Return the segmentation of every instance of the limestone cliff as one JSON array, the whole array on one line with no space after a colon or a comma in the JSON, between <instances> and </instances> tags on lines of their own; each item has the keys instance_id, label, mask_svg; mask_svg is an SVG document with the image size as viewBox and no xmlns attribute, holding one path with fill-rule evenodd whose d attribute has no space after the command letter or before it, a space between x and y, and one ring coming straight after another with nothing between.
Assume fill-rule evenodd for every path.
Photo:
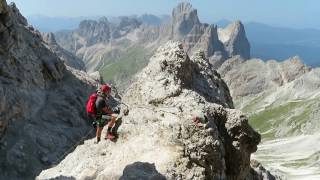
<instances>
[{"instance_id":1,"label":"limestone cliff","mask_svg":"<svg viewBox=\"0 0 320 180\"><path fill-rule=\"evenodd\" d=\"M66 65L74 68L80 70L85 70L85 65L82 60L76 57L76 56L62 48L63 47L60 47L56 41L53 33L43 33L42 35L42 39L47 43L49 47Z\"/></svg>"},{"instance_id":2,"label":"limestone cliff","mask_svg":"<svg viewBox=\"0 0 320 180\"><path fill-rule=\"evenodd\" d=\"M190 58L179 43L169 42L157 50L150 60L149 64L137 75L137 79L130 87L123 98L123 102L128 105L129 114L122 116L122 124L119 130L120 137L116 143L104 141L94 146L93 140L85 141L83 145L77 147L75 151L67 156L58 166L44 171L39 175L38 179L56 178L97 179L147 179L152 178L163 179L243 179L247 177L250 171L250 154L256 151L261 136L249 126L246 116L239 111L234 109L228 88L217 72L211 68L208 60L202 52Z\"/></svg>"},{"instance_id":3,"label":"limestone cliff","mask_svg":"<svg viewBox=\"0 0 320 180\"><path fill-rule=\"evenodd\" d=\"M216 25L211 25L200 22L197 12L190 3L179 3L172 11L171 19L167 22L163 24L154 26L153 25L143 24L133 17L124 17L120 18L118 23L111 22L104 18L97 21L93 20L86 20L80 23L79 28L73 31L64 31L56 33L57 42L64 48L84 60L87 72L92 72L97 70L101 71L105 79L111 79L118 84L124 83L129 84L131 76L141 70L147 63L147 61L157 48L170 40L176 40L182 42L185 49L190 56L200 50L204 52L212 64L218 67L228 58L238 55L245 59L250 58L250 46L245 33L243 25L237 21L224 30L218 29ZM128 71L126 65L130 62L132 65L133 72ZM118 70L115 73L110 67L114 67ZM135 56L139 56L141 60L137 60ZM114 73L107 73L107 71L112 72Z\"/></svg>"},{"instance_id":4,"label":"limestone cliff","mask_svg":"<svg viewBox=\"0 0 320 180\"><path fill-rule=\"evenodd\" d=\"M43 168L48 167L55 162L76 142L90 130L85 120L84 105L88 94L92 87L90 83L96 83L84 73L76 70L70 67L66 67L63 62L42 40L41 34L32 27L28 25L26 20L20 13L14 4L7 5L6 0L1 0L0 5L0 113L0 179L34 179L35 175L40 172Z\"/></svg>"}]
</instances>

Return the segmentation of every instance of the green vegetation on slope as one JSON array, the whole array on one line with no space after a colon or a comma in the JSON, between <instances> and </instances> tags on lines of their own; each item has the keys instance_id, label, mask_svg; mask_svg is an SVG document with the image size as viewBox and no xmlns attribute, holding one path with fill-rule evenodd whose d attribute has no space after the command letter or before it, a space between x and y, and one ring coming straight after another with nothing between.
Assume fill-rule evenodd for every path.
<instances>
[{"instance_id":1,"label":"green vegetation on slope","mask_svg":"<svg viewBox=\"0 0 320 180\"><path fill-rule=\"evenodd\" d=\"M135 74L147 65L150 55L148 54L148 50L144 49L145 48L134 46L136 47L131 47L126 50L120 57L116 59L111 61L112 63L106 66L100 70L100 72L104 81L113 83L121 88L125 87L132 77Z\"/></svg>"},{"instance_id":2,"label":"green vegetation on slope","mask_svg":"<svg viewBox=\"0 0 320 180\"><path fill-rule=\"evenodd\" d=\"M301 159L297 159L293 161L288 162L282 165L286 167L297 168L309 165L310 164L313 162L319 162L320 158L320 152L317 152L315 153L310 156L306 158Z\"/></svg>"},{"instance_id":3,"label":"green vegetation on slope","mask_svg":"<svg viewBox=\"0 0 320 180\"><path fill-rule=\"evenodd\" d=\"M243 112L247 113L251 113L255 111L255 109L259 104L259 102L260 104L262 100L263 101L266 96L262 94L263 95L261 95L257 97L256 97L250 101L250 104L248 104L244 107L242 109ZM239 103L241 102L237 102L240 100L234 102Z\"/></svg>"},{"instance_id":4,"label":"green vegetation on slope","mask_svg":"<svg viewBox=\"0 0 320 180\"><path fill-rule=\"evenodd\" d=\"M257 113L253 114L249 117L249 123L256 129L261 133L264 140L273 139L277 137L285 137L290 136L296 134L300 134L305 125L310 119L310 114L315 110L314 106L317 102L317 98L312 100L307 100L291 102L278 106L274 107L268 107L264 110Z\"/></svg>"}]
</instances>

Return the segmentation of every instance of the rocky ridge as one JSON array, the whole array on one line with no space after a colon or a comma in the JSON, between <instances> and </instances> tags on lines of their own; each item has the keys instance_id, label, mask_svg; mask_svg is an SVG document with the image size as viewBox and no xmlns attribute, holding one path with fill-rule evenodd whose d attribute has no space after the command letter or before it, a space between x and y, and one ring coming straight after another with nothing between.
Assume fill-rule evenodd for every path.
<instances>
[{"instance_id":1,"label":"rocky ridge","mask_svg":"<svg viewBox=\"0 0 320 180\"><path fill-rule=\"evenodd\" d=\"M209 60L205 57L203 52L195 54L190 59L180 43L169 42L157 50L150 60L149 64L137 76L137 80L132 84L122 100L129 108L129 114L122 117L122 124L119 130L120 138L116 143L105 141L93 146L93 139L84 142L84 144L77 147L74 152L70 154L57 166L42 172L36 179L43 179L63 177L81 179L126 179L148 177L156 177L161 179L243 179L248 176L250 169L250 154L256 151L261 136L249 126L247 119L240 111L233 109L233 103L228 88L217 72L210 67ZM194 117L199 117L199 121L193 121ZM128 176L128 171L133 176Z\"/></svg>"},{"instance_id":2,"label":"rocky ridge","mask_svg":"<svg viewBox=\"0 0 320 180\"><path fill-rule=\"evenodd\" d=\"M274 60L265 61L258 59L244 60L239 57L235 57L228 60L224 63L222 65L218 70L229 86L231 90L232 96L236 98L245 96L258 94L268 89L277 88L282 86L296 79L305 74L311 70L310 68L303 64L302 60L296 56L282 62L278 62Z\"/></svg>"},{"instance_id":3,"label":"rocky ridge","mask_svg":"<svg viewBox=\"0 0 320 180\"><path fill-rule=\"evenodd\" d=\"M200 50L204 51L205 55L213 62L217 61L219 65L228 58L237 55L239 55L245 59L250 57L250 46L245 34L245 31L242 24L238 21L226 29L229 32L224 34L220 39L217 26L201 23L198 17L197 12L189 3L180 3L173 10L171 20L167 23L157 26L139 23L135 18L128 17L124 17L117 24L111 23L105 18L95 21L89 20L81 22L78 29L70 32L57 32L56 35L57 42L65 49L73 53L78 57L84 60L88 73L96 70L105 71L110 71L109 66L114 64L120 67L119 71L121 71L121 62L127 54L131 57L137 54L137 48L142 49L142 55L145 61L135 63L143 65L137 65L139 70L145 66L147 60L160 45L165 43L169 40L177 40L183 42L185 49L190 55ZM120 77L129 79L131 74L128 76L120 73ZM222 39L228 39L226 42ZM133 73L139 72L135 70Z\"/></svg>"},{"instance_id":4,"label":"rocky ridge","mask_svg":"<svg viewBox=\"0 0 320 180\"><path fill-rule=\"evenodd\" d=\"M40 172L43 168L48 167L59 159L70 147L87 134L90 128L86 122L86 116L83 111L84 106L88 93L92 90L93 86L96 82L89 77L83 72L64 65L63 61L54 53L42 39L41 34L31 26L28 25L27 21L20 13L14 4L7 5L6 1L2 0L0 6L0 95L0 179L34 179L35 175Z\"/></svg>"},{"instance_id":5,"label":"rocky ridge","mask_svg":"<svg viewBox=\"0 0 320 180\"><path fill-rule=\"evenodd\" d=\"M262 144L259 145L258 151L254 154L254 158L262 162L265 166L281 172L287 179L301 179L301 177L308 179L319 179L318 173L320 168L318 163L319 145L319 137L320 121L319 101L320 95L319 91L320 83L320 69L307 67L299 57L294 57L282 62L278 62L274 60L264 61L257 59L248 60L244 61L239 58L234 57L221 65L219 72L229 86L236 107L245 112L249 117L249 122L258 132L262 134Z\"/></svg>"},{"instance_id":6,"label":"rocky ridge","mask_svg":"<svg viewBox=\"0 0 320 180\"><path fill-rule=\"evenodd\" d=\"M76 57L76 56L62 48L63 47L60 47L56 41L53 33L42 33L42 37L43 41L47 43L50 49L68 66L72 67L76 69L85 71L85 65L82 60Z\"/></svg>"}]
</instances>

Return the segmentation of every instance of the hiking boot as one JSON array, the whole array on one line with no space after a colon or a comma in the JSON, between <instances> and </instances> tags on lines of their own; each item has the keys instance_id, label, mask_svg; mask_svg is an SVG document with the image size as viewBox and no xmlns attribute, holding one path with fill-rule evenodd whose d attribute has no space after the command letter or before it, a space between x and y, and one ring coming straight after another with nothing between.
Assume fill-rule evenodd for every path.
<instances>
[{"instance_id":1,"label":"hiking boot","mask_svg":"<svg viewBox=\"0 0 320 180\"><path fill-rule=\"evenodd\" d=\"M105 139L114 140L115 138L115 136L110 132L108 132L105 138Z\"/></svg>"},{"instance_id":2,"label":"hiking boot","mask_svg":"<svg viewBox=\"0 0 320 180\"><path fill-rule=\"evenodd\" d=\"M116 132L112 132L112 135L116 137L114 138L118 138L119 136L120 135Z\"/></svg>"},{"instance_id":3,"label":"hiking boot","mask_svg":"<svg viewBox=\"0 0 320 180\"><path fill-rule=\"evenodd\" d=\"M98 138L93 142L96 144L98 144L100 142L100 138Z\"/></svg>"}]
</instances>

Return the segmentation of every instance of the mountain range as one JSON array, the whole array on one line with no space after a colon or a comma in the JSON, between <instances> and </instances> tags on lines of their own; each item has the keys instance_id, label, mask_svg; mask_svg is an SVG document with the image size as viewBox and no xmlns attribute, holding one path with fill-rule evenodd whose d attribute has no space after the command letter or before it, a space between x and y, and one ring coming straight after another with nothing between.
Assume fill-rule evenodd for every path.
<instances>
[{"instance_id":1,"label":"mountain range","mask_svg":"<svg viewBox=\"0 0 320 180\"><path fill-rule=\"evenodd\" d=\"M284 27L280 27L254 22L244 23L245 28L247 36L251 45L251 53L252 57L259 58L265 60L275 59L279 61L287 59L293 56L299 56L303 59L304 63L310 66L315 67L320 65L319 57L320 43L320 30L316 29L298 29ZM220 27L225 27L231 22L227 20L222 20L215 23Z\"/></svg>"},{"instance_id":2,"label":"mountain range","mask_svg":"<svg viewBox=\"0 0 320 180\"><path fill-rule=\"evenodd\" d=\"M117 122L123 122L119 131L121 138L117 143L105 141L95 145L90 137L94 131L90 126L84 110L87 97L100 84L99 79L91 78L83 69L82 63L74 56L60 47L56 42L53 34L42 34L30 26L14 4L7 5L6 1L0 1L0 36L2 40L0 44L1 67L0 72L1 94L0 147L0 179L115 179L243 179L251 180L266 177L273 179L275 178L258 163L250 163L250 155L257 150L257 145L260 141L260 136L248 123L248 119L239 110L235 110L228 87L206 57L204 51L199 52L190 58L182 43L169 41L157 49L146 67L137 75L136 80L120 101L114 98L116 91L114 87L108 102L113 102L115 106L119 105L121 109ZM126 19L119 24L120 29L113 29L112 37L125 34L125 30L136 22ZM182 3L178 12L183 11L191 6ZM95 22L89 21L83 25L87 25ZM202 24L198 27L205 27L212 28ZM96 41L109 40L97 38ZM104 34L105 30L98 32ZM49 169L41 172L45 168Z\"/></svg>"},{"instance_id":3,"label":"mountain range","mask_svg":"<svg viewBox=\"0 0 320 180\"><path fill-rule=\"evenodd\" d=\"M320 69L307 67L299 57L293 57L282 62L271 60L266 62L259 59L244 60L238 57L235 57L226 61L218 70L230 89L236 108L239 108L249 116L249 123L262 134L262 144L258 147L258 151L253 157L264 163L269 169L273 168L286 175L288 179L319 179L320 166L318 165L320 148L319 144L320 115L319 106Z\"/></svg>"},{"instance_id":4,"label":"mountain range","mask_svg":"<svg viewBox=\"0 0 320 180\"><path fill-rule=\"evenodd\" d=\"M122 101L129 106L129 114L122 118L123 123L119 132L121 138L115 144L106 141L93 146L93 140L88 140L82 145L77 147L75 151L66 157L59 165L42 172L36 179L57 178L61 177L79 179L207 179L274 179L274 177L260 165L250 169L250 153L256 150L256 145L260 140L260 136L248 124L246 117L239 111L232 109L233 105L227 86L216 71L210 66L209 60L204 57L202 52L190 58L185 51L182 44L175 42L168 42L157 49L146 67L137 75L136 80L124 95ZM203 119L196 124L191 118L198 116ZM80 164L77 159L81 157Z\"/></svg>"},{"instance_id":5,"label":"mountain range","mask_svg":"<svg viewBox=\"0 0 320 180\"><path fill-rule=\"evenodd\" d=\"M131 76L140 70L147 64L148 60L157 48L169 40L174 40L184 42L185 50L190 54L199 50L203 50L212 63L218 66L226 59L235 55L238 55L246 59L250 58L250 46L245 34L244 28L241 22L237 21L226 28L218 30L217 26L200 22L197 14L197 10L187 3L181 3L172 11L172 15L169 22L158 26L150 25L141 23L138 19L131 17L120 17L118 22L113 23L104 17L97 20L86 20L81 22L77 30L69 31L63 31L55 33L58 44L84 61L87 71L91 72L99 70L105 80L111 81L120 86L125 87L130 84Z\"/></svg>"},{"instance_id":6,"label":"mountain range","mask_svg":"<svg viewBox=\"0 0 320 180\"><path fill-rule=\"evenodd\" d=\"M188 3L181 3L174 8L170 17L157 18L152 15L93 19L81 21L77 29L48 33L41 33L27 22L14 4L7 5L5 1L0 1L0 57L1 61L0 74L0 116L0 179L86 179L244 179L248 180L291 179L320 179L320 146L319 142L320 116L319 105L320 72L319 68L311 67L300 57L294 56L282 61L260 59L253 56L245 27L240 21L229 23L220 20L221 27L200 22L196 10ZM94 133L89 124L84 109L89 93L94 91L102 81L113 82L125 92L121 97L114 86L110 100L111 106L121 108L117 123L121 125L119 131L120 137L117 142L104 141L94 145ZM308 30L309 35L302 35L300 31L265 27L259 29L257 24L251 24L258 31L248 32L263 45L279 44L289 46L293 45L306 46L310 43L317 47L317 38L311 39L318 31ZM274 32L278 31L273 38L260 35Z\"/></svg>"},{"instance_id":7,"label":"mountain range","mask_svg":"<svg viewBox=\"0 0 320 180\"><path fill-rule=\"evenodd\" d=\"M256 22L244 22L247 37L251 45L251 53L252 57L259 58L265 60L275 59L281 61L293 56L300 56L307 65L314 67L320 65L320 62L318 57L320 37L320 30L316 29L310 29L282 27ZM33 25L42 32L54 32L64 30L71 30L76 29L81 21L87 19L91 19L98 20L98 17L65 18L53 17L47 17L39 15L37 16L33 16L27 17L29 23ZM157 16L155 15L146 14L139 16L130 16L132 17L136 17L140 22L152 25L159 25L165 23L170 19L170 15ZM230 24L232 22L226 19L223 19L213 23L223 28ZM114 19L118 19L115 17L110 17L109 19L112 23Z\"/></svg>"}]
</instances>

